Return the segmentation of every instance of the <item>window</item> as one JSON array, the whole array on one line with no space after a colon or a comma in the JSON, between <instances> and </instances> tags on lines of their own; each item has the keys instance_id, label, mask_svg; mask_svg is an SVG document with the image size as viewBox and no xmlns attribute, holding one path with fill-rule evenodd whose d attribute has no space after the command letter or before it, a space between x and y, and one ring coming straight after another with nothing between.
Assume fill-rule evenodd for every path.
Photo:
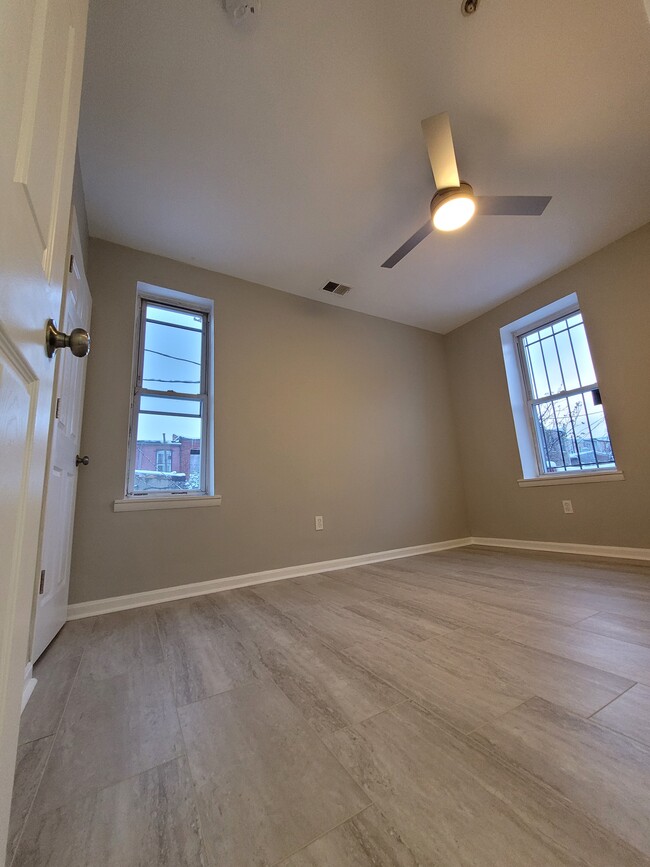
<instances>
[{"instance_id":1,"label":"window","mask_svg":"<svg viewBox=\"0 0 650 867\"><path fill-rule=\"evenodd\" d=\"M579 475L616 471L616 465L583 319L576 296L572 295L516 322L501 330L507 377L525 479L544 477Z\"/></svg>"},{"instance_id":2,"label":"window","mask_svg":"<svg viewBox=\"0 0 650 867\"><path fill-rule=\"evenodd\" d=\"M518 345L540 460L540 470L544 473L616 468L613 453L584 325L580 309L517 337Z\"/></svg>"},{"instance_id":3,"label":"window","mask_svg":"<svg viewBox=\"0 0 650 867\"><path fill-rule=\"evenodd\" d=\"M208 309L198 309L193 297L167 291L164 298L139 296L134 378L129 435L129 460L126 491L128 497L210 494L209 478L210 410L209 398L210 314Z\"/></svg>"}]
</instances>

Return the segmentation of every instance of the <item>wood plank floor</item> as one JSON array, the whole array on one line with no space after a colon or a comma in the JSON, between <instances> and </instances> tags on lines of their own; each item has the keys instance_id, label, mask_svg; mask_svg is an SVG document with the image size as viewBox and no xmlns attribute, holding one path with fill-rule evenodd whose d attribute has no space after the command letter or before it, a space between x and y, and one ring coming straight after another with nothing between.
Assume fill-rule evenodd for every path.
<instances>
[{"instance_id":1,"label":"wood plank floor","mask_svg":"<svg viewBox=\"0 0 650 867\"><path fill-rule=\"evenodd\" d=\"M141 867L263 867L416 867L637 867L650 865L650 566L478 548L465 548L189 599L67 624L35 668L38 684L22 718L7 863L16 867Z\"/></svg>"}]
</instances>

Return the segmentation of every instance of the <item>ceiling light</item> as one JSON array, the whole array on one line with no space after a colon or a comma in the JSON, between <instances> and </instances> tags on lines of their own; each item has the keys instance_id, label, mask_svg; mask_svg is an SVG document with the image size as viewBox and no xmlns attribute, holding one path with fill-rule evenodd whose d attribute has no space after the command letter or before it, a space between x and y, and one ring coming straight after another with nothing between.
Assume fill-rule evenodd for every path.
<instances>
[{"instance_id":1,"label":"ceiling light","mask_svg":"<svg viewBox=\"0 0 650 867\"><path fill-rule=\"evenodd\" d=\"M471 186L462 182L459 187L438 191L431 202L431 214L434 228L446 232L455 231L468 223L474 215L476 210L476 204Z\"/></svg>"},{"instance_id":2,"label":"ceiling light","mask_svg":"<svg viewBox=\"0 0 650 867\"><path fill-rule=\"evenodd\" d=\"M442 203L436 210L433 217L433 224L436 229L447 232L454 231L466 225L475 213L475 204L474 200L466 196L457 196Z\"/></svg>"}]
</instances>

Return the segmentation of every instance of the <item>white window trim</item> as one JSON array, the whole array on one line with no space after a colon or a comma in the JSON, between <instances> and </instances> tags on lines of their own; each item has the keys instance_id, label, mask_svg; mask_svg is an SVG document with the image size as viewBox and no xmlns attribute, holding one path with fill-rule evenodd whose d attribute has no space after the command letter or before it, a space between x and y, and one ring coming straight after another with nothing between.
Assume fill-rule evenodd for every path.
<instances>
[{"instance_id":1,"label":"white window trim","mask_svg":"<svg viewBox=\"0 0 650 867\"><path fill-rule=\"evenodd\" d=\"M529 478L518 479L517 482L520 487L533 487L549 485L564 485L603 482L624 481L625 477L622 471L618 470L583 470L568 474L563 474L540 476Z\"/></svg>"},{"instance_id":2,"label":"white window trim","mask_svg":"<svg viewBox=\"0 0 650 867\"><path fill-rule=\"evenodd\" d=\"M213 302L209 299L138 281L135 301L136 307L135 313L129 419L127 434L127 460L123 499L115 500L113 504L114 511L135 511L153 509L180 508L221 505L221 496L214 493L214 329ZM138 375L142 334L141 312L143 300L177 306L205 314L208 318L206 334L207 339L206 358L208 379L207 388L207 400L208 418L205 430L206 447L202 447L206 490L199 492L157 492L149 494L129 494L130 482L135 451L131 452L131 430L135 422L134 398Z\"/></svg>"},{"instance_id":3,"label":"white window trim","mask_svg":"<svg viewBox=\"0 0 650 867\"><path fill-rule=\"evenodd\" d=\"M187 493L188 494L159 497L130 497L114 501L113 506L114 512L170 509L181 508L191 508L220 506L222 501L221 495L211 495Z\"/></svg>"},{"instance_id":4,"label":"white window trim","mask_svg":"<svg viewBox=\"0 0 650 867\"><path fill-rule=\"evenodd\" d=\"M516 435L521 460L522 478L517 480L520 487L534 487L548 485L568 485L578 483L620 481L625 478L620 468L608 470L577 470L569 473L553 474L541 474L536 435L528 405L528 399L518 342L518 337L522 334L533 330L550 319L559 319L579 309L578 294L572 293L526 315L500 329L500 335L506 376Z\"/></svg>"}]
</instances>

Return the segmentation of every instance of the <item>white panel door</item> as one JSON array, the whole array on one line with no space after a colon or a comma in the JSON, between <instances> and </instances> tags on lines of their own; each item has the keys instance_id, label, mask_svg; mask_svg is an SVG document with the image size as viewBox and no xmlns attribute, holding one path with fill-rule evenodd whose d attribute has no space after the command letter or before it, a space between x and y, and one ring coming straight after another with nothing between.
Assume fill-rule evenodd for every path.
<instances>
[{"instance_id":1,"label":"white panel door","mask_svg":"<svg viewBox=\"0 0 650 867\"><path fill-rule=\"evenodd\" d=\"M0 866L4 861L24 674L28 657L47 446L51 412L54 362L47 357L44 343L46 320L59 318L66 254L86 24L87 0L2 0L0 35L0 281Z\"/></svg>"},{"instance_id":2,"label":"white panel door","mask_svg":"<svg viewBox=\"0 0 650 867\"><path fill-rule=\"evenodd\" d=\"M35 662L66 621L75 504L78 472L83 470L83 464L77 465L77 457L81 452L81 428L87 359L75 357L68 351L59 351L56 364L53 414L47 465L41 541L37 574L38 586L31 662ZM76 327L90 330L91 298L85 274L76 218L73 218L69 266L65 281L61 329L68 334Z\"/></svg>"}]
</instances>

